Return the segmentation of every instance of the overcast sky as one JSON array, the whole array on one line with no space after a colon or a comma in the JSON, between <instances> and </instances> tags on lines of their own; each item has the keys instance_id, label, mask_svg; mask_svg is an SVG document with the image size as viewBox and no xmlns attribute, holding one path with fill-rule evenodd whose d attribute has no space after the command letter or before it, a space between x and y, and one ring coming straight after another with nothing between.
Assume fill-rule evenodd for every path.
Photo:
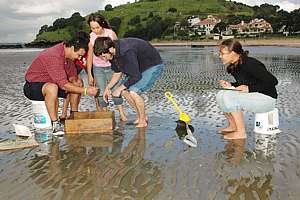
<instances>
[{"instance_id":1,"label":"overcast sky","mask_svg":"<svg viewBox=\"0 0 300 200\"><path fill-rule=\"evenodd\" d=\"M104 8L107 3L115 6L129 2L134 2L134 0L0 0L0 16L1 20L0 33L0 43L11 42L28 42L32 41L42 25L51 25L58 18L68 18L75 12L80 12L82 16L84 16L90 13ZM289 11L300 8L300 0L236 0L237 2L241 2L252 6L255 5L259 5L263 3L267 3L275 5L279 5L282 9Z\"/></svg>"}]
</instances>

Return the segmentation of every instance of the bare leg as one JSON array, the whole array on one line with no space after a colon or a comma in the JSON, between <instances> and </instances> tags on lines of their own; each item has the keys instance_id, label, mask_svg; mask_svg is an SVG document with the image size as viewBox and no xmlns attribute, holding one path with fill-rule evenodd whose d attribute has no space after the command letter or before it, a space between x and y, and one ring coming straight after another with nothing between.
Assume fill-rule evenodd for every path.
<instances>
[{"instance_id":1,"label":"bare leg","mask_svg":"<svg viewBox=\"0 0 300 200\"><path fill-rule=\"evenodd\" d=\"M127 118L124 111L124 106L122 105L118 105L117 107L119 111L120 115L120 120L123 121L127 121Z\"/></svg>"},{"instance_id":2,"label":"bare leg","mask_svg":"<svg viewBox=\"0 0 300 200\"><path fill-rule=\"evenodd\" d=\"M137 112L137 110L135 102L132 98L129 92L130 91L125 90L123 91L122 92L122 96L124 96L131 107L133 107L136 112Z\"/></svg>"},{"instance_id":3,"label":"bare leg","mask_svg":"<svg viewBox=\"0 0 300 200\"><path fill-rule=\"evenodd\" d=\"M63 119L67 117L67 110L70 103L70 98L69 93L65 99L64 97L63 104L62 112L60 118Z\"/></svg>"},{"instance_id":4,"label":"bare leg","mask_svg":"<svg viewBox=\"0 0 300 200\"><path fill-rule=\"evenodd\" d=\"M58 87L56 84L50 83L46 83L42 88L42 92L44 96L45 102L46 107L51 121L55 121L59 118L57 117L58 107Z\"/></svg>"},{"instance_id":5,"label":"bare leg","mask_svg":"<svg viewBox=\"0 0 300 200\"><path fill-rule=\"evenodd\" d=\"M147 125L146 119L145 108L144 100L141 96L136 93L132 91L130 91L130 95L134 101L137 109L138 118L138 122L136 126L138 128L142 127L146 127Z\"/></svg>"},{"instance_id":6,"label":"bare leg","mask_svg":"<svg viewBox=\"0 0 300 200\"><path fill-rule=\"evenodd\" d=\"M222 128L218 130L218 133L225 134L231 132L236 131L237 128L236 127L235 121L231 113L224 113L224 116L227 118L228 122L228 126L224 128Z\"/></svg>"},{"instance_id":7,"label":"bare leg","mask_svg":"<svg viewBox=\"0 0 300 200\"><path fill-rule=\"evenodd\" d=\"M126 90L122 91L122 97L123 95L131 107L135 110L136 113L138 113L136 104L129 91ZM137 120L133 123L136 124L138 123L138 120Z\"/></svg>"},{"instance_id":8,"label":"bare leg","mask_svg":"<svg viewBox=\"0 0 300 200\"><path fill-rule=\"evenodd\" d=\"M131 105L129 106L132 106L136 112L137 114L138 112L137 107L135 102L133 98L128 91L123 91L122 94L122 96L124 96L129 104ZM137 118L134 123L134 124L138 124L139 120L138 118ZM146 115L145 118L146 122L148 121L148 117Z\"/></svg>"},{"instance_id":9,"label":"bare leg","mask_svg":"<svg viewBox=\"0 0 300 200\"><path fill-rule=\"evenodd\" d=\"M70 99L71 111L78 111L79 104L81 96L80 94L73 93L69 93ZM71 83L79 87L83 87L83 82L81 78L76 78L78 79L73 79L69 81L73 82Z\"/></svg>"},{"instance_id":10,"label":"bare leg","mask_svg":"<svg viewBox=\"0 0 300 200\"><path fill-rule=\"evenodd\" d=\"M233 118L236 125L236 131L229 133L224 136L224 139L245 139L246 137L246 133L244 121L243 116L243 112L239 111L241 112L232 112L231 114Z\"/></svg>"}]
</instances>

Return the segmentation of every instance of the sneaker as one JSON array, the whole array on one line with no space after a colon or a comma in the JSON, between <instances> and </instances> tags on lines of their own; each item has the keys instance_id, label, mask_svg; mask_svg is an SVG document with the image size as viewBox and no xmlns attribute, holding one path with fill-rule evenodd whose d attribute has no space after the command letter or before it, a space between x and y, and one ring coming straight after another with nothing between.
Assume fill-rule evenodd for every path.
<instances>
[{"instance_id":1,"label":"sneaker","mask_svg":"<svg viewBox=\"0 0 300 200\"><path fill-rule=\"evenodd\" d=\"M57 121L53 121L52 123L52 127L53 135L57 136L64 135L64 128L61 123Z\"/></svg>"}]
</instances>

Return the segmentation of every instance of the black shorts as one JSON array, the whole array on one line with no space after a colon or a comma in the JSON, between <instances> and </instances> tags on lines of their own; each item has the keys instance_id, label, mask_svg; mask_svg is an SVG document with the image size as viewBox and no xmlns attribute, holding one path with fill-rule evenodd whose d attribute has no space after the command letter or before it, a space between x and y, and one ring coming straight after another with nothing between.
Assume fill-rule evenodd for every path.
<instances>
[{"instance_id":1,"label":"black shorts","mask_svg":"<svg viewBox=\"0 0 300 200\"><path fill-rule=\"evenodd\" d=\"M28 99L38 101L44 101L44 97L42 93L42 89L43 85L47 82L27 82L27 80L23 88L24 94ZM63 90L59 88L58 93L58 97L65 98L67 97L67 93Z\"/></svg>"}]
</instances>

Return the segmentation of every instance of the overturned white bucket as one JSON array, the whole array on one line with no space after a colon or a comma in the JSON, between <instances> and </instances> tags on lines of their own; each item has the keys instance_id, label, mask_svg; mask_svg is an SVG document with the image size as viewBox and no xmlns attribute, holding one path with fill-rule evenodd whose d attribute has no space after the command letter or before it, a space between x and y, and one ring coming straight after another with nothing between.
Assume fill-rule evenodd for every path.
<instances>
[{"instance_id":1,"label":"overturned white bucket","mask_svg":"<svg viewBox=\"0 0 300 200\"><path fill-rule=\"evenodd\" d=\"M44 101L31 101L32 105L33 115L33 126L38 129L51 129L52 127L51 120L48 113L46 106Z\"/></svg>"},{"instance_id":2,"label":"overturned white bucket","mask_svg":"<svg viewBox=\"0 0 300 200\"><path fill-rule=\"evenodd\" d=\"M278 109L276 108L275 107L272 111L264 113L256 113L255 115L254 132L262 134L276 134L281 132L279 129L279 120Z\"/></svg>"}]
</instances>

